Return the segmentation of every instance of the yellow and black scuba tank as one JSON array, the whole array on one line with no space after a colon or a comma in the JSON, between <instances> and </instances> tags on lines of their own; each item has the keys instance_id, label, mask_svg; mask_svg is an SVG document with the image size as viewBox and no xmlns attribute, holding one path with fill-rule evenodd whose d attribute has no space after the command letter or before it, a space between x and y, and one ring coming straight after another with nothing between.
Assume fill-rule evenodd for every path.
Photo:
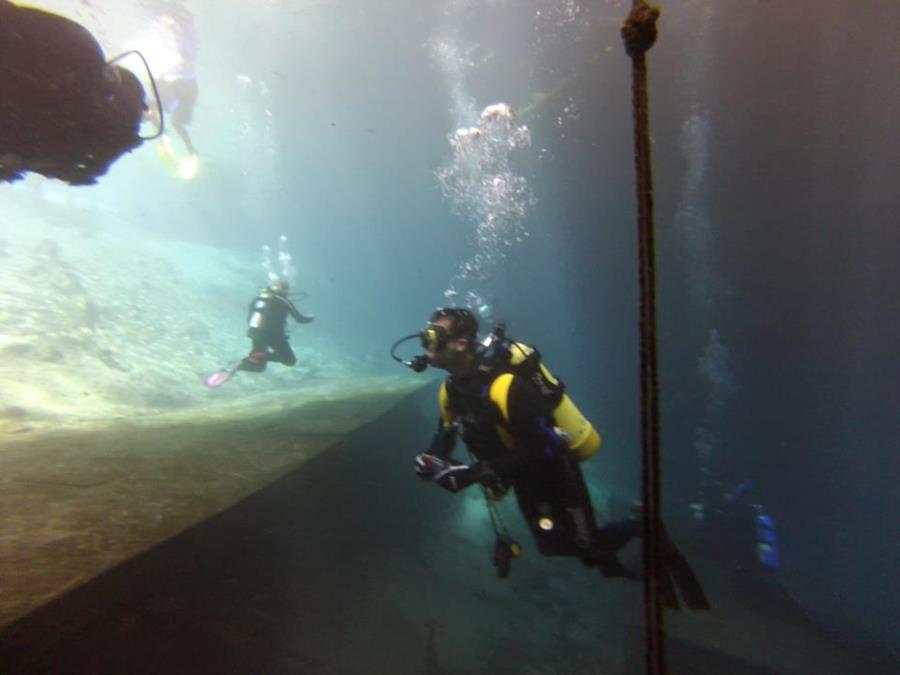
<instances>
[{"instance_id":1,"label":"yellow and black scuba tank","mask_svg":"<svg viewBox=\"0 0 900 675\"><path fill-rule=\"evenodd\" d=\"M479 370L484 373L498 373L491 382L488 395L498 408L505 423L509 424L508 393L515 375L529 380L545 400L552 406L554 423L564 440L568 448L579 461L585 461L594 455L601 446L602 440L598 432L579 410L565 391L565 384L553 375L542 362L540 353L535 347L516 342L506 337L504 324L498 324L493 331L482 343L479 349ZM442 386L440 394L441 412L446 424L449 417L446 386ZM498 425L497 430L503 442L510 446L514 443L507 430Z\"/></svg>"}]
</instances>

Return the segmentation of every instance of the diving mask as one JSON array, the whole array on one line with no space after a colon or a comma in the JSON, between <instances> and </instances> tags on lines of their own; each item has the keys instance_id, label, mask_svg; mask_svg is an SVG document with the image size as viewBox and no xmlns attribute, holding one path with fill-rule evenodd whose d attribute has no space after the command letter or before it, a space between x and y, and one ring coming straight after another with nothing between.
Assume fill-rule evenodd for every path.
<instances>
[{"instance_id":1,"label":"diving mask","mask_svg":"<svg viewBox=\"0 0 900 675\"><path fill-rule=\"evenodd\" d=\"M434 324L429 324L424 331L418 334L423 348L429 351L438 352L442 351L446 346L449 340L449 333L443 326Z\"/></svg>"},{"instance_id":2,"label":"diving mask","mask_svg":"<svg viewBox=\"0 0 900 675\"><path fill-rule=\"evenodd\" d=\"M396 355L395 351L400 344L417 338L424 349L436 353L442 351L451 339L448 330L442 326L430 323L423 331L403 337L395 342L391 348L390 352L393 359L417 372L422 372L428 367L428 358L423 353L406 360L402 359Z\"/></svg>"}]
</instances>

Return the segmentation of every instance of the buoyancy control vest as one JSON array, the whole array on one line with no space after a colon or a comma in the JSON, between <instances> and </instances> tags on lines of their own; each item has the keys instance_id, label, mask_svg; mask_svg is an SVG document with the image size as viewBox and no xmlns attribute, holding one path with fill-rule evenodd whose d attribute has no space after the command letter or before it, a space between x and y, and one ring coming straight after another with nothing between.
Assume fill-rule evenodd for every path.
<instances>
[{"instance_id":1,"label":"buoyancy control vest","mask_svg":"<svg viewBox=\"0 0 900 675\"><path fill-rule=\"evenodd\" d=\"M542 362L540 353L536 348L506 338L504 328L500 324L479 348L478 369L484 373L495 374L486 391L487 398L495 405L501 417L496 430L505 446L514 448L515 442L510 429L509 404L509 390L515 376L520 377L532 384L553 410L553 422L569 451L580 461L584 461L595 455L602 442L600 435L593 426L578 409L565 391L565 386ZM441 417L444 425L452 424L453 418L446 381L441 387L439 397Z\"/></svg>"}]
</instances>

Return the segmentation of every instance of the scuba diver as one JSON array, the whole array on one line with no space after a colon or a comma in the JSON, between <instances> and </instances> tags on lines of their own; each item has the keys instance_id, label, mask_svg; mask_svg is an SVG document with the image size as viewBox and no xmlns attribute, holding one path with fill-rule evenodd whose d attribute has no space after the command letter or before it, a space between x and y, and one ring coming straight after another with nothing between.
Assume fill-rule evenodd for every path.
<instances>
[{"instance_id":1,"label":"scuba diver","mask_svg":"<svg viewBox=\"0 0 900 675\"><path fill-rule=\"evenodd\" d=\"M90 32L74 21L42 10L14 5L7 0L0 0L0 182L20 180L28 170L78 186L94 184L121 155L139 146L145 139L138 134L141 120L146 109L144 89L136 76L127 69L106 61L102 49Z\"/></svg>"},{"instance_id":2,"label":"scuba diver","mask_svg":"<svg viewBox=\"0 0 900 675\"><path fill-rule=\"evenodd\" d=\"M767 613L777 613L787 618L794 616L805 616L805 611L799 607L781 580L781 544L775 518L760 501L759 489L753 480L748 479L736 484L710 477L701 494L701 499L689 505L692 517L694 546L724 570L730 591L746 606Z\"/></svg>"},{"instance_id":3,"label":"scuba diver","mask_svg":"<svg viewBox=\"0 0 900 675\"><path fill-rule=\"evenodd\" d=\"M414 458L417 476L454 493L479 483L490 506L513 488L520 511L542 556L571 556L608 577L640 578L625 568L616 553L641 534L640 514L601 526L596 523L592 503L578 463L593 456L601 445L600 435L566 395L564 385L544 366L536 349L508 339L501 323L483 343L478 343L478 321L468 309L453 307L436 310L424 331L398 340L391 349L392 358L421 373L429 364L450 373L439 393L440 420L428 450ZM702 609L710 607L704 593L680 552L664 537L663 601L670 607L678 607L677 586L689 608ZM497 536L494 563L501 578L509 573L509 561L519 555L520 548L498 524L494 504L490 512ZM405 361L395 354L400 343L418 338L427 352ZM474 460L468 464L455 460L451 455L460 434Z\"/></svg>"},{"instance_id":4,"label":"scuba diver","mask_svg":"<svg viewBox=\"0 0 900 675\"><path fill-rule=\"evenodd\" d=\"M160 149L161 157L177 177L188 179L193 178L199 165L199 158L187 127L192 121L199 90L195 67L197 48L197 38L193 15L186 9L178 4L168 2L151 3L151 9L161 14L159 21L162 31L172 39L178 53L178 62L168 71L158 77L158 90L162 108L165 112L169 123L179 136L187 152L187 157L175 150L171 137L167 134L162 135ZM156 111L149 111L148 118L155 122Z\"/></svg>"},{"instance_id":5,"label":"scuba diver","mask_svg":"<svg viewBox=\"0 0 900 675\"><path fill-rule=\"evenodd\" d=\"M273 361L289 366L296 365L296 357L289 344L285 329L288 314L300 324L312 323L315 317L304 315L299 312L289 297L289 283L285 280L273 280L249 305L247 336L251 338L252 344L249 355L233 366L216 372L209 376L206 381L207 385L212 388L220 386L239 370L254 372L261 372L265 370L268 362Z\"/></svg>"},{"instance_id":6,"label":"scuba diver","mask_svg":"<svg viewBox=\"0 0 900 675\"><path fill-rule=\"evenodd\" d=\"M695 524L698 543L713 557L726 564L731 571L738 574L754 574L762 577L774 574L780 567L780 555L775 520L760 503L749 497L754 482L748 479L730 488L718 481L712 481L714 492L713 499L692 503L690 507Z\"/></svg>"}]
</instances>

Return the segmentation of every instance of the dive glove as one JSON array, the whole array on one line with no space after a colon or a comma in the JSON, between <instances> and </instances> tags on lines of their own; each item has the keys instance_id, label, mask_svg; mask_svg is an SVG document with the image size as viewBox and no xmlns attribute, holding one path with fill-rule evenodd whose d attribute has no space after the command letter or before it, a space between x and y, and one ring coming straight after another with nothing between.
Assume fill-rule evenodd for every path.
<instances>
[{"instance_id":1,"label":"dive glove","mask_svg":"<svg viewBox=\"0 0 900 675\"><path fill-rule=\"evenodd\" d=\"M458 492L478 481L480 477L480 464L467 465L457 462L435 474L432 480L440 486L454 493Z\"/></svg>"},{"instance_id":2,"label":"dive glove","mask_svg":"<svg viewBox=\"0 0 900 675\"><path fill-rule=\"evenodd\" d=\"M423 453L416 456L414 466L416 474L424 480L432 481L437 474L452 466L460 466L462 463L452 459L445 459L436 455L428 453Z\"/></svg>"},{"instance_id":3,"label":"dive glove","mask_svg":"<svg viewBox=\"0 0 900 675\"><path fill-rule=\"evenodd\" d=\"M488 491L488 498L497 500L501 499L508 489L487 463L478 462L468 465L451 458L444 458L428 453L423 453L416 456L415 461L415 471L420 478L433 482L450 491L456 493L477 482L481 483Z\"/></svg>"},{"instance_id":4,"label":"dive glove","mask_svg":"<svg viewBox=\"0 0 900 675\"><path fill-rule=\"evenodd\" d=\"M428 453L423 453L416 456L415 461L415 470L417 475L424 480L431 481L448 490L455 493L469 486L478 480L480 475L480 465L476 463L470 466L451 458L444 458Z\"/></svg>"}]
</instances>

